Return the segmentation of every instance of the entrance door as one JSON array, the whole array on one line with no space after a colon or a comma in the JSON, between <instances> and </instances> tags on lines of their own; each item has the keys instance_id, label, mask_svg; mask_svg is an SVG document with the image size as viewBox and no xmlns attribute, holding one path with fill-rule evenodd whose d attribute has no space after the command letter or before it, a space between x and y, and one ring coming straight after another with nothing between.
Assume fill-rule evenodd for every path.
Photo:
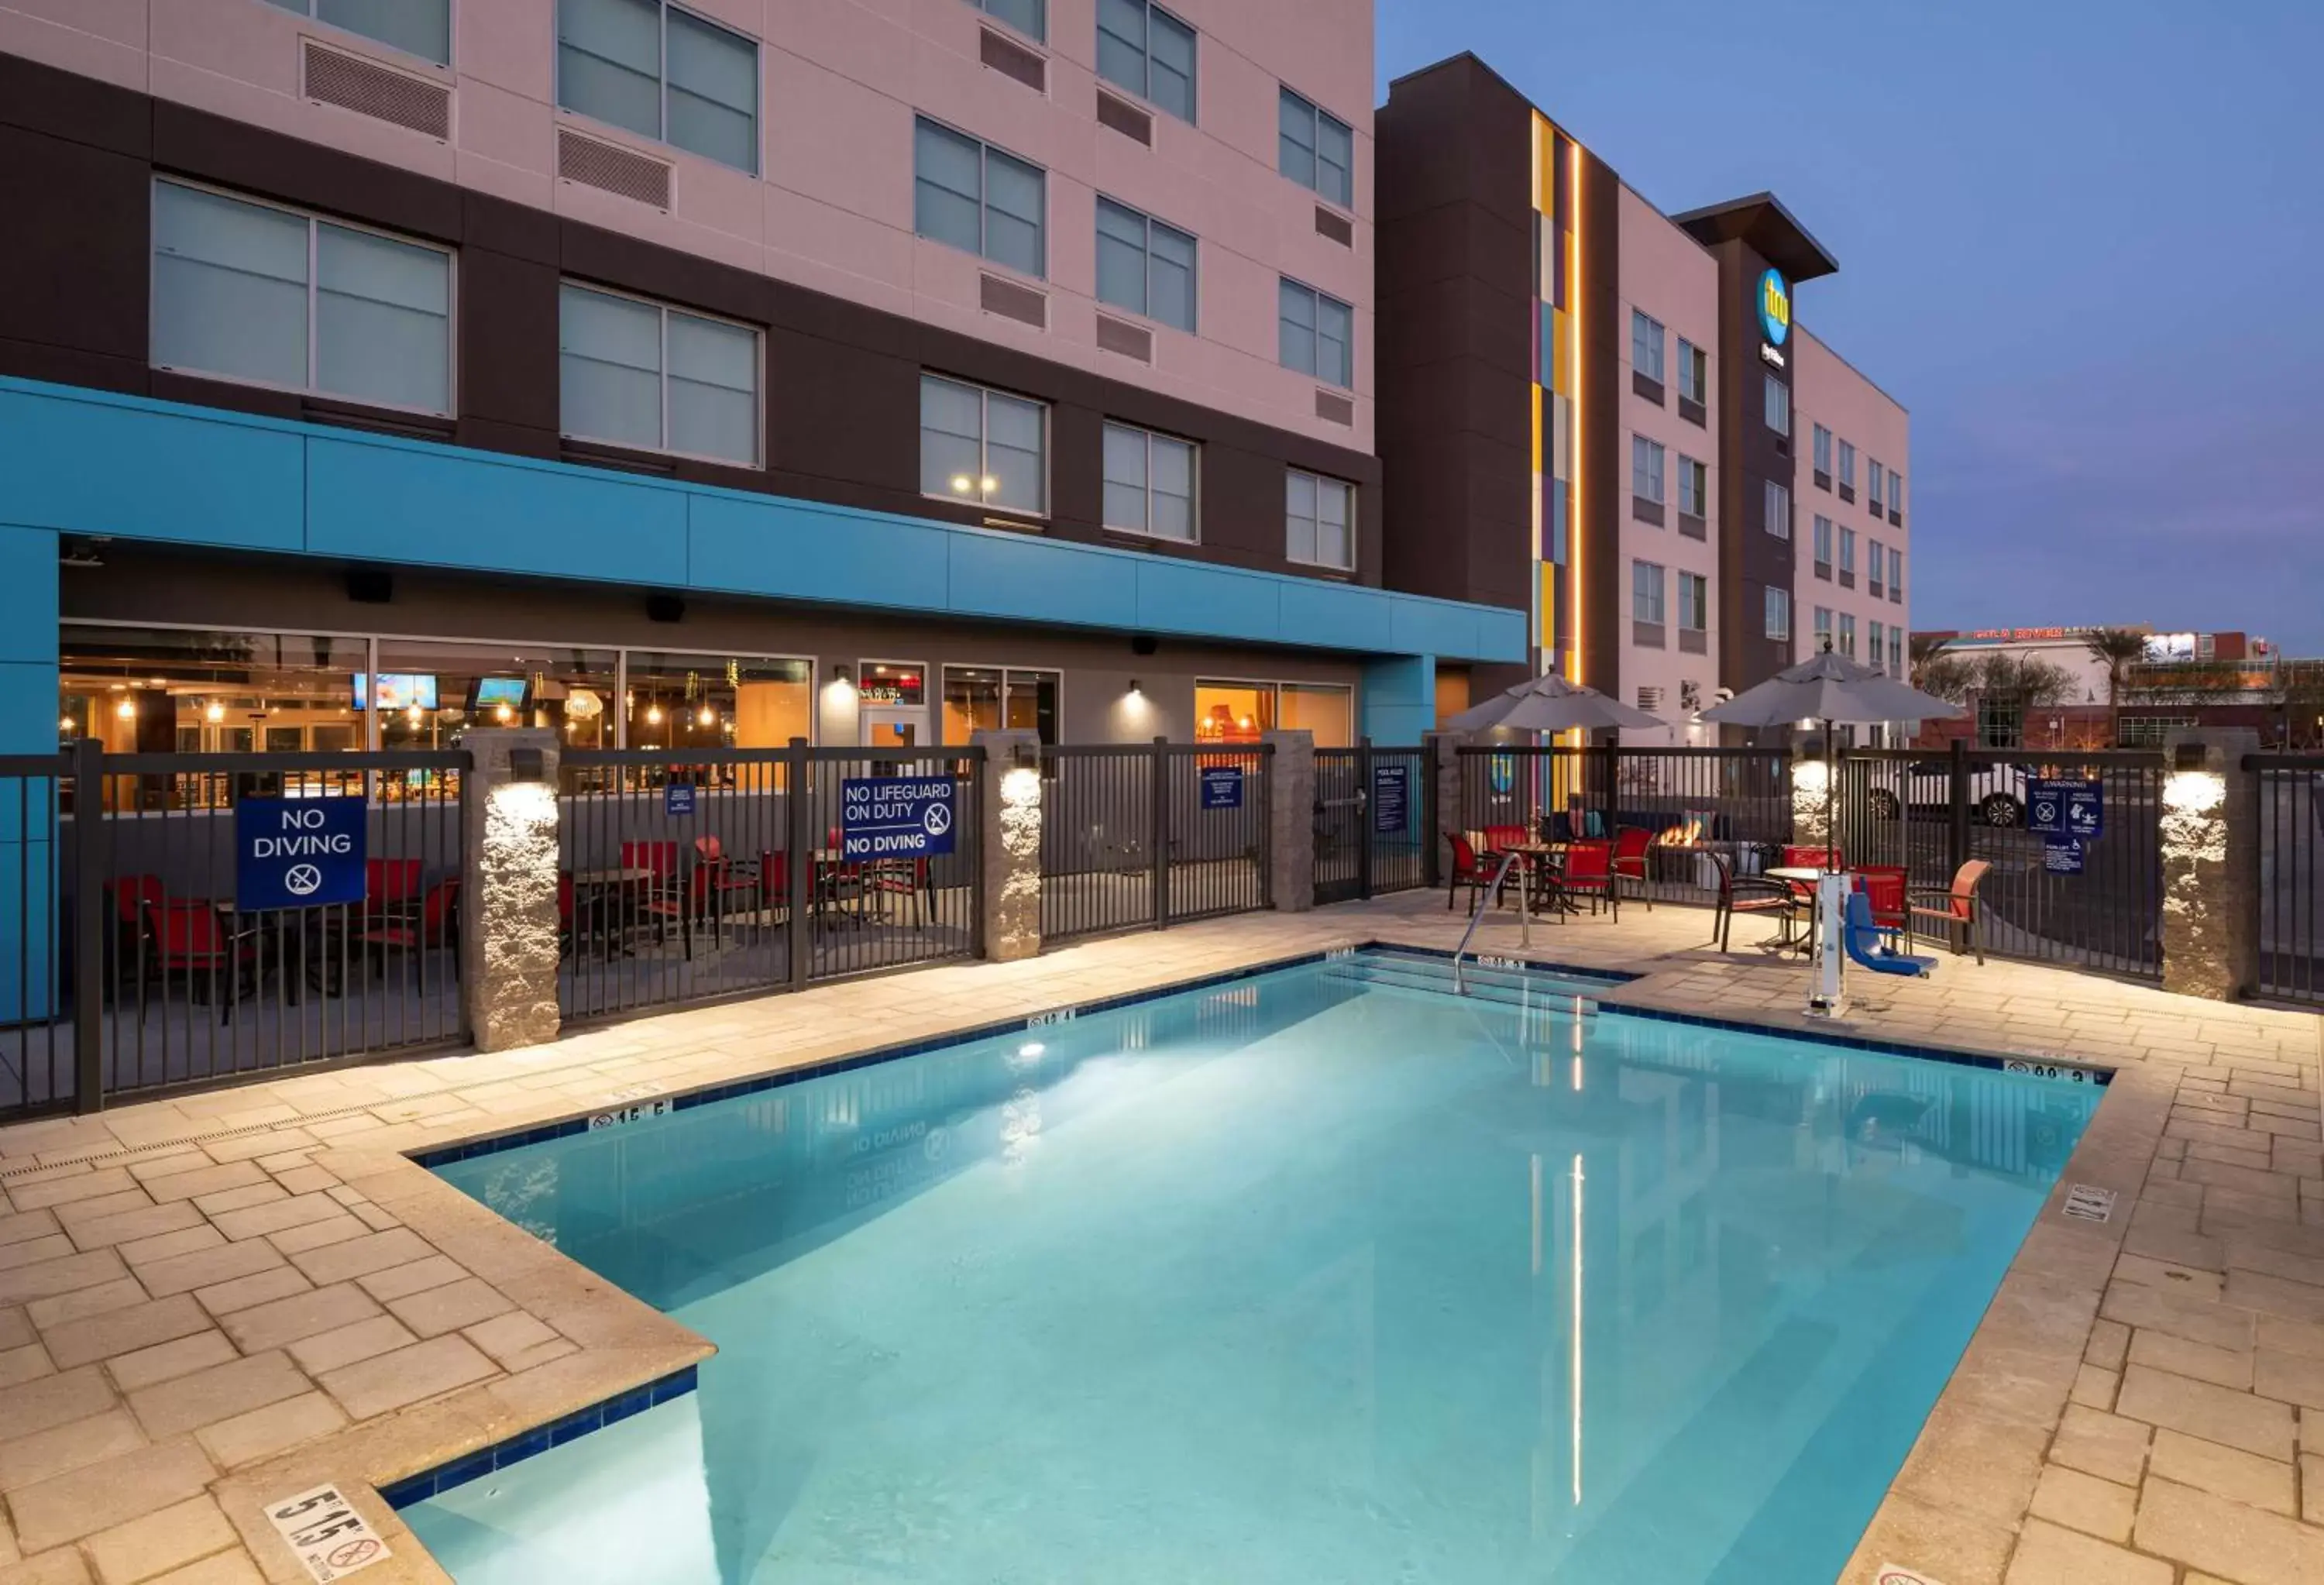
<instances>
[{"instance_id":1,"label":"entrance door","mask_svg":"<svg viewBox=\"0 0 2324 1585\"><path fill-rule=\"evenodd\" d=\"M885 748L907 748L927 746L933 742L928 727L927 711L925 706L863 705L859 712L859 740L862 746Z\"/></svg>"}]
</instances>

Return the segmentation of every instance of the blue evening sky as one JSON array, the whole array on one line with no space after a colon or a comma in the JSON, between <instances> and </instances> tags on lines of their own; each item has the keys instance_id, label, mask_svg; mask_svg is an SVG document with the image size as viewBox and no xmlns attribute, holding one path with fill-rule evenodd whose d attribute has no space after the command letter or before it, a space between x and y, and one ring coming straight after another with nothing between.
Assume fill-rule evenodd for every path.
<instances>
[{"instance_id":1,"label":"blue evening sky","mask_svg":"<svg viewBox=\"0 0 2324 1585\"><path fill-rule=\"evenodd\" d=\"M2305 655L2324 648L2324 123L2312 95L2324 52L2324 2L2308 0L1379 0L1379 83L1464 49L1474 51L1668 213L1771 189L1840 262L1841 272L1798 289L1799 318L1912 410L1912 604L1915 627L2149 622L2164 630L2249 630Z\"/></svg>"}]
</instances>

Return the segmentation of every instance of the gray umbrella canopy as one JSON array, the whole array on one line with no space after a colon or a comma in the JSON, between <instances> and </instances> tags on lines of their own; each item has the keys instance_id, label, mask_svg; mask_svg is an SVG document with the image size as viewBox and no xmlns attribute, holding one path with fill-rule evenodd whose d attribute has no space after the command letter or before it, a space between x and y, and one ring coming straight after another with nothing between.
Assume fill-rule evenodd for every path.
<instances>
[{"instance_id":1,"label":"gray umbrella canopy","mask_svg":"<svg viewBox=\"0 0 2324 1585\"><path fill-rule=\"evenodd\" d=\"M1701 713L1704 722L1746 727L1782 726L1803 721L1868 723L1952 718L1967 714L1965 708L1909 687L1870 667L1827 650L1748 690L1730 701Z\"/></svg>"},{"instance_id":2,"label":"gray umbrella canopy","mask_svg":"<svg viewBox=\"0 0 2324 1585\"><path fill-rule=\"evenodd\" d=\"M1496 729L1538 732L1602 729L1641 730L1664 727L1667 723L1588 687L1553 674L1535 677L1495 696L1444 722L1444 730L1468 733Z\"/></svg>"}]
</instances>

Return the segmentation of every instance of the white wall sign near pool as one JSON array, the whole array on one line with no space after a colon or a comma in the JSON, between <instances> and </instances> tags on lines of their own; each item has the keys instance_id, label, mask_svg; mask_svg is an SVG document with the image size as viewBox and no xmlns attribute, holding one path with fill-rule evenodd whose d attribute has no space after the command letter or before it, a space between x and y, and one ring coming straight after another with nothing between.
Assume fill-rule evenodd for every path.
<instances>
[{"instance_id":1,"label":"white wall sign near pool","mask_svg":"<svg viewBox=\"0 0 2324 1585\"><path fill-rule=\"evenodd\" d=\"M387 1558L390 1551L336 1486L323 1485L268 1506L267 1517L318 1585L327 1585Z\"/></svg>"},{"instance_id":2,"label":"white wall sign near pool","mask_svg":"<svg viewBox=\"0 0 2324 1585\"><path fill-rule=\"evenodd\" d=\"M2070 1187L2061 1212L2068 1217L2098 1222L2108 1221L2116 1198L2115 1191L2095 1186L2077 1184Z\"/></svg>"}]
</instances>

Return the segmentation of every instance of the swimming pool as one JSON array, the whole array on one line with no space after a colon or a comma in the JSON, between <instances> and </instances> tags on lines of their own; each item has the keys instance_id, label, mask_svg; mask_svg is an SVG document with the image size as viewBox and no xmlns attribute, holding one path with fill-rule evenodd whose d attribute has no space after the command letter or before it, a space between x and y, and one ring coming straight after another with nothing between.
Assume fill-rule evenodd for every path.
<instances>
[{"instance_id":1,"label":"swimming pool","mask_svg":"<svg viewBox=\"0 0 2324 1585\"><path fill-rule=\"evenodd\" d=\"M570 1581L1560 1580L1666 1584L1831 1579L1880 1499L2099 1096L2093 1088L1962 1064L1595 1009L1591 980L1484 968L1457 999L1441 958L1373 950L438 1166L462 1190L717 1342L694 1391L406 1507L403 1517L462 1585Z\"/></svg>"}]
</instances>

